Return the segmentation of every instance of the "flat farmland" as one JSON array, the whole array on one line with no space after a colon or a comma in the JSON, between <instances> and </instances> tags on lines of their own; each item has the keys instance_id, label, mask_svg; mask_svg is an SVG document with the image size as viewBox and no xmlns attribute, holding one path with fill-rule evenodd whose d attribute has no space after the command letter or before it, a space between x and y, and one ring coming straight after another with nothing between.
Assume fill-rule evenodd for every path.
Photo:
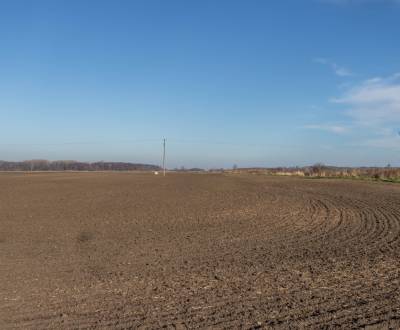
<instances>
[{"instance_id":1,"label":"flat farmland","mask_svg":"<svg viewBox=\"0 0 400 330\"><path fill-rule=\"evenodd\" d=\"M186 329L197 328L230 329L234 328L313 329L339 328L400 329L400 185L346 180L310 180L298 178L215 174L170 174L165 177L144 173L46 173L19 174L1 173L0 178L0 329Z\"/></svg>"}]
</instances>

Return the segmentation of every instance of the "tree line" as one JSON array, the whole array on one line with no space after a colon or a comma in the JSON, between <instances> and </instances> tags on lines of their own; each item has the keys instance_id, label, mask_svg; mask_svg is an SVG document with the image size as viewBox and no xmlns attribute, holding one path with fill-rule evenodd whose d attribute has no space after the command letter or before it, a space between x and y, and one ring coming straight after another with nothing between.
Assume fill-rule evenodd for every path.
<instances>
[{"instance_id":1,"label":"tree line","mask_svg":"<svg viewBox=\"0 0 400 330\"><path fill-rule=\"evenodd\" d=\"M157 171L161 170L161 167L156 165L124 162L92 162L94 163L85 162L62 160L57 161L39 160L28 160L19 162L5 161L0 161L0 171L131 171L138 170Z\"/></svg>"}]
</instances>

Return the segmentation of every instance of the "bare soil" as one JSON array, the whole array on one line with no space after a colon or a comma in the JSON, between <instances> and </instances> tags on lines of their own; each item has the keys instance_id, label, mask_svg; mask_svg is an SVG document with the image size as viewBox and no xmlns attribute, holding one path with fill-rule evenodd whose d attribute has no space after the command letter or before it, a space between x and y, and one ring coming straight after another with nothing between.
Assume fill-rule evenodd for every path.
<instances>
[{"instance_id":1,"label":"bare soil","mask_svg":"<svg viewBox=\"0 0 400 330\"><path fill-rule=\"evenodd\" d=\"M340 180L314 180L244 175L198 174L171 174L163 177L140 173L84 173L0 174L0 329L136 329L237 328L318 329L335 328L400 329L400 185Z\"/></svg>"}]
</instances>

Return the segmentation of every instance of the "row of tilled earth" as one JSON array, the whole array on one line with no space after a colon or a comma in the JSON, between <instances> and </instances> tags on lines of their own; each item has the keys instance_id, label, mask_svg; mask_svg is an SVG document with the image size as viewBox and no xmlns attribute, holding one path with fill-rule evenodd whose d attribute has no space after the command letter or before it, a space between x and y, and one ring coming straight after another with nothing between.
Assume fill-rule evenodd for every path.
<instances>
[{"instance_id":1,"label":"row of tilled earth","mask_svg":"<svg viewBox=\"0 0 400 330\"><path fill-rule=\"evenodd\" d=\"M0 329L124 329L251 328L304 329L339 328L400 329L400 185L346 180L319 180L243 175L197 174L173 174L162 177L144 173L44 173L38 174L0 174Z\"/></svg>"}]
</instances>

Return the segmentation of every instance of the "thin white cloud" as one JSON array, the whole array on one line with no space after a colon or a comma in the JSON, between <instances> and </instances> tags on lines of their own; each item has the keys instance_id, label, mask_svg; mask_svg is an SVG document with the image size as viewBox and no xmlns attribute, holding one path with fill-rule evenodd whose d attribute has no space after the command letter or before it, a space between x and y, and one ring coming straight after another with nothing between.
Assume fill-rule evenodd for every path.
<instances>
[{"instance_id":1,"label":"thin white cloud","mask_svg":"<svg viewBox=\"0 0 400 330\"><path fill-rule=\"evenodd\" d=\"M315 130L320 130L338 134L342 134L348 132L349 130L349 128L344 126L339 125L321 124L317 124L313 125L307 125L303 128Z\"/></svg>"},{"instance_id":2,"label":"thin white cloud","mask_svg":"<svg viewBox=\"0 0 400 330\"><path fill-rule=\"evenodd\" d=\"M399 149L400 151L400 136L397 134L393 132L393 134L389 136L375 137L376 138L367 139L362 145L370 147L379 148Z\"/></svg>"},{"instance_id":3,"label":"thin white cloud","mask_svg":"<svg viewBox=\"0 0 400 330\"><path fill-rule=\"evenodd\" d=\"M345 77L353 75L351 71L341 66L340 66L336 63L335 62L325 58L316 58L315 57L314 62L324 65L329 66L337 76L344 77Z\"/></svg>"},{"instance_id":4,"label":"thin white cloud","mask_svg":"<svg viewBox=\"0 0 400 330\"><path fill-rule=\"evenodd\" d=\"M387 77L376 77L364 80L355 85L343 85L341 89L341 95L337 98L331 100L331 102L342 107L342 112L348 119L342 124L338 124L321 123L305 126L302 128L325 131L336 134L349 134L355 138L359 137L355 145L372 147L377 148L387 148L400 150L400 72Z\"/></svg>"},{"instance_id":5,"label":"thin white cloud","mask_svg":"<svg viewBox=\"0 0 400 330\"><path fill-rule=\"evenodd\" d=\"M347 114L353 118L357 122L364 125L369 125L382 126L386 124L400 124L400 75L396 74L386 78L375 78L366 80L359 84L347 90L341 97L331 100L335 103L342 104L348 107Z\"/></svg>"}]
</instances>

